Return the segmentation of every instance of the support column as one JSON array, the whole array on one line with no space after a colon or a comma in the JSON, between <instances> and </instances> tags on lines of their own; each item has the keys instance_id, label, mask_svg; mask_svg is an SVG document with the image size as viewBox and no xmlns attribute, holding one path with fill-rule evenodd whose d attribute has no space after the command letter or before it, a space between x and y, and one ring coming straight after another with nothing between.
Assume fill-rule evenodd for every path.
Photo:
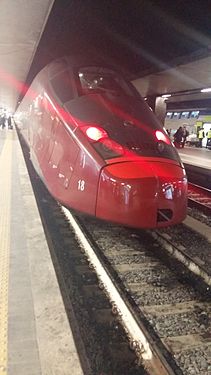
<instances>
[{"instance_id":1,"label":"support column","mask_svg":"<svg viewBox=\"0 0 211 375\"><path fill-rule=\"evenodd\" d=\"M166 111L166 98L163 98L160 96L151 95L153 96L148 96L146 101L147 103L152 109L156 116L161 122L164 126Z\"/></svg>"},{"instance_id":2,"label":"support column","mask_svg":"<svg viewBox=\"0 0 211 375\"><path fill-rule=\"evenodd\" d=\"M155 114L159 120L160 120L164 127L166 112L166 106L167 108L166 102L166 98L158 97L157 96L155 103Z\"/></svg>"},{"instance_id":3,"label":"support column","mask_svg":"<svg viewBox=\"0 0 211 375\"><path fill-rule=\"evenodd\" d=\"M154 95L150 95L152 96L147 96L146 102L150 107L153 111L154 113L155 111L155 107L156 103L155 105L156 101L156 96Z\"/></svg>"}]
</instances>

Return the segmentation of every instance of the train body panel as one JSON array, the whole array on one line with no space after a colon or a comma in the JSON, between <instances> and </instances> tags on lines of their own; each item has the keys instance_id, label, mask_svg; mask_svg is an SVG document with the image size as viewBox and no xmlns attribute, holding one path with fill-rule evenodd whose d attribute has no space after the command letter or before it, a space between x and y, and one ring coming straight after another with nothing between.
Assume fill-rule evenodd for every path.
<instances>
[{"instance_id":1,"label":"train body panel","mask_svg":"<svg viewBox=\"0 0 211 375\"><path fill-rule=\"evenodd\" d=\"M161 162L132 161L107 166L102 170L100 178L98 195L96 212L96 216L100 217L104 219L123 223L130 226L148 228L165 226L167 221L169 225L181 222L185 217L184 207L187 203L186 197L187 191L186 182L183 169L173 164L169 164Z\"/></svg>"},{"instance_id":2,"label":"train body panel","mask_svg":"<svg viewBox=\"0 0 211 375\"><path fill-rule=\"evenodd\" d=\"M175 224L183 220L186 214L187 198L187 181L184 170L176 150L160 124L144 101L132 86L113 70L96 65L72 64L71 59L65 58L51 63L38 74L20 105L16 114L16 120L30 148L31 160L37 172L53 196L65 206L114 222L129 226L143 228L153 228Z\"/></svg>"}]
</instances>

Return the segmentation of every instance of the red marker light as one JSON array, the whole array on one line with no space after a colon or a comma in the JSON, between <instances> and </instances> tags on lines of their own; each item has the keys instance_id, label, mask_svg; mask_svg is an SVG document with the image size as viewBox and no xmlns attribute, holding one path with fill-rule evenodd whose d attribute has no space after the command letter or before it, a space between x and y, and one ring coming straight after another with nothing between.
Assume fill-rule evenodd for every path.
<instances>
[{"instance_id":1,"label":"red marker light","mask_svg":"<svg viewBox=\"0 0 211 375\"><path fill-rule=\"evenodd\" d=\"M98 142L98 147L99 145L100 143L100 149L98 148L98 152L103 155L105 156L106 153L112 153L116 155L114 156L119 156L124 154L124 150L123 147L112 139L110 139L108 133L103 128L93 125L95 126L83 126L80 128L82 132L86 135L88 139L94 143Z\"/></svg>"},{"instance_id":2,"label":"red marker light","mask_svg":"<svg viewBox=\"0 0 211 375\"><path fill-rule=\"evenodd\" d=\"M99 127L91 126L87 126L80 129L86 134L89 139L96 142L104 138L107 138L108 136L107 132L103 129Z\"/></svg>"},{"instance_id":3,"label":"red marker light","mask_svg":"<svg viewBox=\"0 0 211 375\"><path fill-rule=\"evenodd\" d=\"M171 144L171 143L168 137L162 132L158 130L155 132L156 137L158 141L162 141L167 144Z\"/></svg>"}]
</instances>

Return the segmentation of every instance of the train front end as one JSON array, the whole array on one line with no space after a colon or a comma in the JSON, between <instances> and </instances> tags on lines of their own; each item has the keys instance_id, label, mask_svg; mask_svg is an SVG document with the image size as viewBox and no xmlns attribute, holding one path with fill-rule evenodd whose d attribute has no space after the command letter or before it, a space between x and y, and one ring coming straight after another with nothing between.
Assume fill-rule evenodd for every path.
<instances>
[{"instance_id":1,"label":"train front end","mask_svg":"<svg viewBox=\"0 0 211 375\"><path fill-rule=\"evenodd\" d=\"M180 160L178 153L167 134L150 109L131 84L126 81L119 75L107 69L92 67L79 70L79 77L81 89L85 96L82 100L86 105L88 116L84 115L85 120L89 120L83 131L97 153L101 156L105 163L100 172L97 192L95 213L97 217L114 222L133 227L144 228L154 228L172 225L179 223L186 217L187 205L187 180L184 168Z\"/></svg>"},{"instance_id":2,"label":"train front end","mask_svg":"<svg viewBox=\"0 0 211 375\"><path fill-rule=\"evenodd\" d=\"M187 201L187 180L183 168L175 164L165 163L159 160L144 161L125 161L115 164L110 164L101 170L96 209L96 216L111 221L120 223L128 226L140 228L154 228L163 227L180 223L186 217Z\"/></svg>"}]
</instances>

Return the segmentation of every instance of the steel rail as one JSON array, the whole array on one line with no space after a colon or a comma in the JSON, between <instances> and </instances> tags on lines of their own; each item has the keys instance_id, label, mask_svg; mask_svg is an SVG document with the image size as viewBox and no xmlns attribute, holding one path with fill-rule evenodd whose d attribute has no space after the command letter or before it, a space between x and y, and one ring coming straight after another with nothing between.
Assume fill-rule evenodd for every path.
<instances>
[{"instance_id":1,"label":"steel rail","mask_svg":"<svg viewBox=\"0 0 211 375\"><path fill-rule=\"evenodd\" d=\"M211 190L205 188L197 185L196 184L188 183L188 206L192 208L196 208L200 211L201 211L207 215L211 215Z\"/></svg>"}]
</instances>

